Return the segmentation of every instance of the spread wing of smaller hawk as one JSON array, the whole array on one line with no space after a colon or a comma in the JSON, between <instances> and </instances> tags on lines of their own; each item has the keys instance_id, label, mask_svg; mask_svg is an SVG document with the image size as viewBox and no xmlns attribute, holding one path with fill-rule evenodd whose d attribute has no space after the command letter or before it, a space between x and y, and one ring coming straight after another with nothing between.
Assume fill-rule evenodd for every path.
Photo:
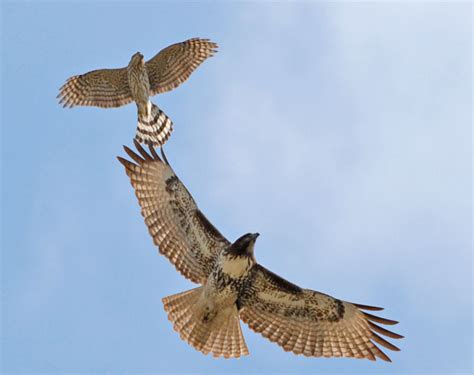
<instances>
[{"instance_id":1,"label":"spread wing of smaller hawk","mask_svg":"<svg viewBox=\"0 0 474 375\"><path fill-rule=\"evenodd\" d=\"M60 102L64 107L85 106L94 106L103 108L120 107L133 101L137 104L138 116L138 125L135 139L142 143L158 146L165 143L173 130L173 123L166 114L150 101L149 97L172 90L188 79L194 70L208 58L216 52L217 44L207 39L194 38L168 46L146 62L142 54L138 52L133 55L127 67L116 69L102 69L71 77L66 82L61 88L58 97Z\"/></svg>"},{"instance_id":2,"label":"spread wing of smaller hawk","mask_svg":"<svg viewBox=\"0 0 474 375\"><path fill-rule=\"evenodd\" d=\"M390 360L379 346L396 351L400 349L381 336L396 339L404 337L379 325L393 325L398 322L373 315L366 311L376 311L382 308L346 302L316 291L299 287L285 280L257 263L254 254L254 247L259 233L247 233L231 244L210 222L199 209L190 194L171 168L163 152L161 159L151 146L149 154L135 141L138 154L124 146L125 151L134 162L118 157L130 179L141 207L141 211L154 242L180 273L200 286L191 290L163 298L164 308L180 337L201 352L227 358L247 355L248 351L240 326L240 318L253 330L279 345L286 351L316 357L345 357Z\"/></svg>"}]
</instances>

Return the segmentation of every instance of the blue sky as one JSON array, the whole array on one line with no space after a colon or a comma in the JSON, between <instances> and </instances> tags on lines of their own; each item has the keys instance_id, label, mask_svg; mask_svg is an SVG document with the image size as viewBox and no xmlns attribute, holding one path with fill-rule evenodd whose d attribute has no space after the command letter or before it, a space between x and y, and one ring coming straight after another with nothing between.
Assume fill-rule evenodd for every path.
<instances>
[{"instance_id":1,"label":"blue sky","mask_svg":"<svg viewBox=\"0 0 474 375\"><path fill-rule=\"evenodd\" d=\"M471 116L472 112L472 6L468 3L338 3L304 2L216 3L2 2L2 369L3 373L253 372L260 373L469 373L472 369L472 154ZM178 89L153 99L175 122L175 131L165 148L171 163L208 217L231 241L247 232L260 232L255 255L262 264L295 283L350 301L386 307L383 316L402 322L395 329L407 338L397 343L403 351L391 354L393 363L340 359L307 358L290 354L243 326L251 356L229 362L204 356L179 339L164 313L160 298L192 288L157 251L149 237L131 187L116 156L123 155L122 144L131 145L136 125L135 105L110 110L82 107L64 110L56 102L57 91L67 77L103 67L125 67L133 53L140 51L148 58L167 45L195 36L208 37L220 44L220 52L202 66Z\"/></svg>"}]
</instances>

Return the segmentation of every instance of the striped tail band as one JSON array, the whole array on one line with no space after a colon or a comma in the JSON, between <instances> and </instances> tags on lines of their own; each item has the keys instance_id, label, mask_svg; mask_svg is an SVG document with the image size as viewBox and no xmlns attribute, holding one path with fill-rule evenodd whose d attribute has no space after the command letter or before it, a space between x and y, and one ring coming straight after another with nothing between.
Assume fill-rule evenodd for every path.
<instances>
[{"instance_id":1,"label":"striped tail band","mask_svg":"<svg viewBox=\"0 0 474 375\"><path fill-rule=\"evenodd\" d=\"M161 146L166 143L166 142L170 136L173 129L173 124L170 118L160 109L155 104L151 103L151 110L149 116L138 116L138 124L135 139L140 143L142 143L156 147Z\"/></svg>"}]
</instances>

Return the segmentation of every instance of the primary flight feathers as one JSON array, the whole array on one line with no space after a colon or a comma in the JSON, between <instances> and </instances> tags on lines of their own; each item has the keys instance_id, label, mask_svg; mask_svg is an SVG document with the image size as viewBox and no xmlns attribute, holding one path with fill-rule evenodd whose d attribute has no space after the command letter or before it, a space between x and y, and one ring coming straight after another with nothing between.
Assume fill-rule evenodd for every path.
<instances>
[{"instance_id":1,"label":"primary flight feathers","mask_svg":"<svg viewBox=\"0 0 474 375\"><path fill-rule=\"evenodd\" d=\"M216 52L217 44L207 39L193 38L180 43L173 44L162 50L146 63L140 52L133 55L127 67L116 69L104 69L96 70L69 78L61 88L58 97L60 102L64 107L85 106L93 106L105 108L119 107L135 101L138 109L138 125L135 139L142 143L157 146L164 144L171 134L173 124L166 114L150 101L149 97L174 89L186 80L197 67Z\"/></svg>"},{"instance_id":2,"label":"primary flight feathers","mask_svg":"<svg viewBox=\"0 0 474 375\"><path fill-rule=\"evenodd\" d=\"M191 195L173 171L163 153L161 159L151 146L149 154L135 141L138 153L124 147L132 161L119 157L134 188L147 226L155 244L182 275L201 286L186 292L163 298L164 307L175 329L185 341L205 354L211 353L215 356L238 357L249 353L238 320L243 320L253 330L281 346L285 351L317 357L346 357L391 360L378 346L395 351L400 350L381 336L398 339L403 337L376 324L391 325L398 323L363 311L376 311L382 308L350 303L313 290L300 288L268 270L255 261L254 248L258 234L245 234L232 244L213 226L199 209Z\"/></svg>"},{"instance_id":3,"label":"primary flight feathers","mask_svg":"<svg viewBox=\"0 0 474 375\"><path fill-rule=\"evenodd\" d=\"M141 211L153 240L154 244L158 246L161 253L166 256L181 274L195 283L204 283L211 270L217 254L230 244L208 220L198 208L191 195L175 174L163 154L163 160L158 156L154 149L150 148L151 156L135 141L135 146L139 150L141 157L124 145L125 151L136 164L120 157L117 158L124 166L133 186L141 207Z\"/></svg>"}]
</instances>

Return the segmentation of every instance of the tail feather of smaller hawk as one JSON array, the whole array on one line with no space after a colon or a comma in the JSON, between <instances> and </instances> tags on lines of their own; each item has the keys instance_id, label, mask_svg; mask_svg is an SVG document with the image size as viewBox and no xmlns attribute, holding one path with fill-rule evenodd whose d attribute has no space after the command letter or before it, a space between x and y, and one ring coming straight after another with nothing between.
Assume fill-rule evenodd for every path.
<instances>
[{"instance_id":1,"label":"tail feather of smaller hawk","mask_svg":"<svg viewBox=\"0 0 474 375\"><path fill-rule=\"evenodd\" d=\"M138 113L138 124L135 138L139 143L143 143L147 145L156 147L161 146L166 143L166 142L170 136L173 129L173 124L170 118L157 106L149 101L148 106L148 112L144 114Z\"/></svg>"},{"instance_id":2,"label":"tail feather of smaller hawk","mask_svg":"<svg viewBox=\"0 0 474 375\"><path fill-rule=\"evenodd\" d=\"M179 333L181 338L192 346L197 350L205 354L212 353L214 357L235 358L249 354L241 329L237 308L235 305L218 311L217 315L210 318L206 317L206 312L201 306L199 302L203 290L203 286L188 291L163 298L164 309L168 314L168 319L172 322L175 330Z\"/></svg>"}]
</instances>

